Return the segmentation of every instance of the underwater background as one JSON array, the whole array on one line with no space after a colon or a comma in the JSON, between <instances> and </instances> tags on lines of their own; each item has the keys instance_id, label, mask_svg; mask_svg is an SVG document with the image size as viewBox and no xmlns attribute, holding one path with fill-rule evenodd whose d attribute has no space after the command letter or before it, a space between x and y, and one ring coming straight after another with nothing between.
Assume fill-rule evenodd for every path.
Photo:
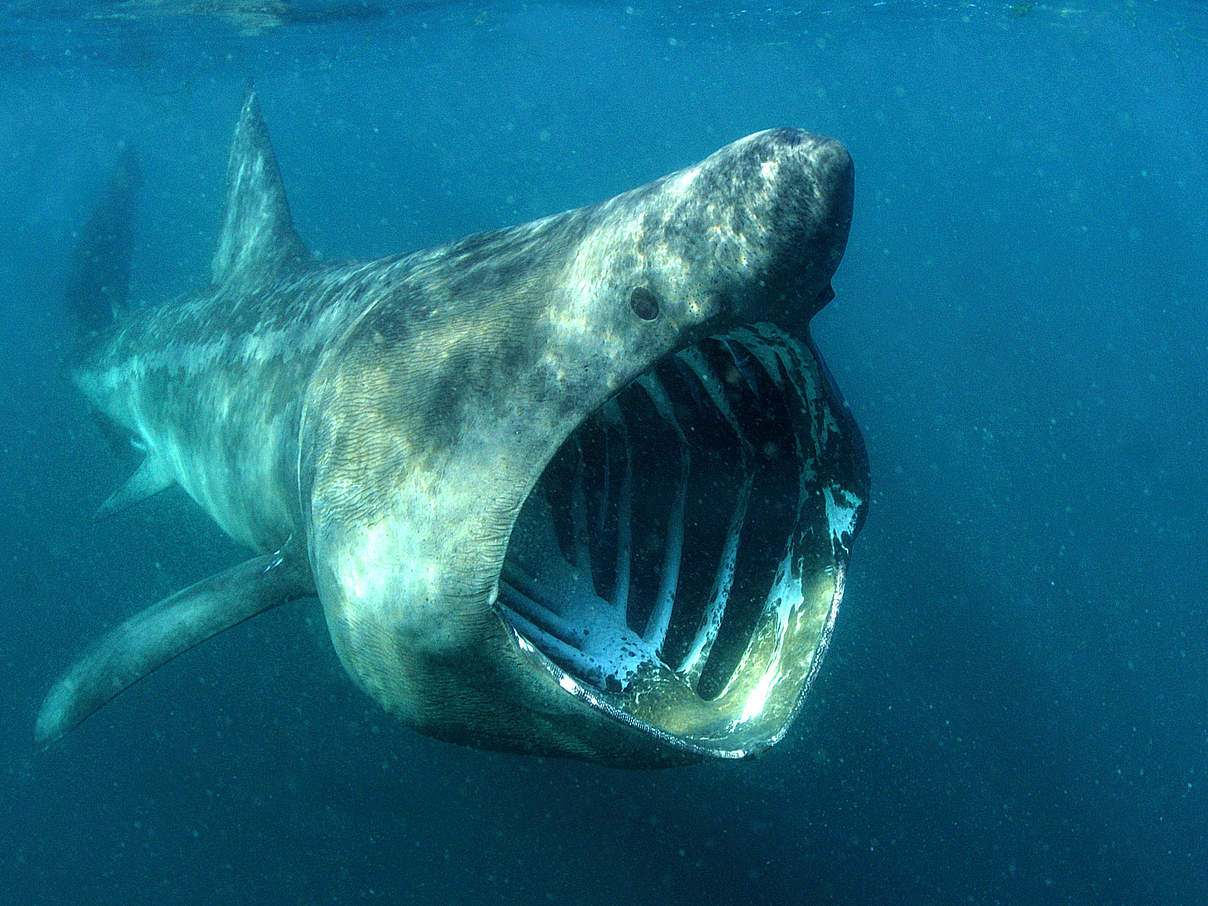
<instances>
[{"instance_id":1,"label":"underwater background","mask_svg":"<svg viewBox=\"0 0 1208 906\"><path fill-rule=\"evenodd\" d=\"M1208 3L1196 2L784 4L668 3L63 3L6 3L0 13L0 645L0 901L15 903L1208 903L1208 366ZM90 641L138 609L244 556L178 489L95 525L92 513L128 473L63 375L70 333L61 302L73 242L125 142L137 148L143 172L132 295L151 303L205 282L217 230L230 135L248 78L256 82L299 232L320 255L367 257L405 251L599 200L686 165L753 130L792 124L841 138L855 157L858 184L851 242L813 334L866 436L875 489L825 667L790 737L759 759L646 773L464 749L427 739L397 725L350 684L331 649L317 601L295 602L227 632L155 672L46 751L32 750L33 715L51 682Z\"/></svg>"}]
</instances>

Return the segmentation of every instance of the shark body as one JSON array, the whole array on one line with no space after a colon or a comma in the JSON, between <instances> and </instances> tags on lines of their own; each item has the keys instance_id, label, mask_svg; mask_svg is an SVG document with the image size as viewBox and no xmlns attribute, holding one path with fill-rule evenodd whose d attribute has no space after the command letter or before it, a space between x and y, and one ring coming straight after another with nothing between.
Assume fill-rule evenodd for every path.
<instances>
[{"instance_id":1,"label":"shark body","mask_svg":"<svg viewBox=\"0 0 1208 906\"><path fill-rule=\"evenodd\" d=\"M88 343L72 376L89 400L147 451L143 465L100 509L107 515L176 483L255 557L138 613L101 640L53 686L38 717L38 742L56 739L122 689L196 643L260 611L298 597L318 595L337 651L353 680L387 710L422 732L471 745L639 766L751 755L782 739L820 665L842 594L849 551L866 511L869 473L859 432L807 334L807 321L829 298L851 217L852 168L840 143L795 129L757 133L680 172L596 205L398 257L339 265L315 261L293 229L281 180L254 93L247 96L232 143L224 219L209 286L170 303L126 314Z\"/></svg>"}]
</instances>

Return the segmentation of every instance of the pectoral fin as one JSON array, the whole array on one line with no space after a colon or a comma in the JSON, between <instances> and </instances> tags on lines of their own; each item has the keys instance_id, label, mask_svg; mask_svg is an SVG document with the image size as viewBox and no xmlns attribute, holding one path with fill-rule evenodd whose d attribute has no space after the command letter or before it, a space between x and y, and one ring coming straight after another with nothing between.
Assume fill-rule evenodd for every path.
<instances>
[{"instance_id":1,"label":"pectoral fin","mask_svg":"<svg viewBox=\"0 0 1208 906\"><path fill-rule=\"evenodd\" d=\"M145 609L106 634L56 682L47 695L38 714L35 731L35 743L42 746L62 736L121 691L191 647L259 613L293 599L314 593L309 569L273 554L260 556L208 578Z\"/></svg>"}]
</instances>

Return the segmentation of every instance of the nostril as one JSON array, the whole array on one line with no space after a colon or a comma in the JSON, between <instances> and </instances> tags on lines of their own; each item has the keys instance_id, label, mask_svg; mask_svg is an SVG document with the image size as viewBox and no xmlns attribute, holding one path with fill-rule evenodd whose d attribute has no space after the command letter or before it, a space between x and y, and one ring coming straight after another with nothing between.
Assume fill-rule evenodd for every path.
<instances>
[{"instance_id":1,"label":"nostril","mask_svg":"<svg viewBox=\"0 0 1208 906\"><path fill-rule=\"evenodd\" d=\"M657 318L659 314L659 302L657 296L649 289L645 287L635 287L631 292L629 301L631 309L641 320L651 321Z\"/></svg>"}]
</instances>

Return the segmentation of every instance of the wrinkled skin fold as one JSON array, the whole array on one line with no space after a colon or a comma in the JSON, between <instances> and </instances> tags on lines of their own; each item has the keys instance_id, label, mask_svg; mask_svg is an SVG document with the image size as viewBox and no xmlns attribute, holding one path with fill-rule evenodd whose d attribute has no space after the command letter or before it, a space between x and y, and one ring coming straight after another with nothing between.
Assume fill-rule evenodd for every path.
<instances>
[{"instance_id":1,"label":"wrinkled skin fold","mask_svg":"<svg viewBox=\"0 0 1208 906\"><path fill-rule=\"evenodd\" d=\"M148 452L138 473L104 505L108 513L177 482L230 534L260 556L137 615L94 646L58 684L39 715L39 741L56 738L126 685L208 636L280 601L317 593L338 655L354 681L389 712L424 733L470 745L644 767L758 753L783 737L819 669L841 600L850 549L867 510L868 472L861 436L808 334L808 321L828 300L852 216L852 166L841 144L800 130L763 131L724 148L698 164L599 204L399 257L334 266L315 261L293 229L276 164L254 95L246 101L231 151L226 206L211 286L171 303L127 315L87 343L74 376L84 393Z\"/></svg>"}]
</instances>

